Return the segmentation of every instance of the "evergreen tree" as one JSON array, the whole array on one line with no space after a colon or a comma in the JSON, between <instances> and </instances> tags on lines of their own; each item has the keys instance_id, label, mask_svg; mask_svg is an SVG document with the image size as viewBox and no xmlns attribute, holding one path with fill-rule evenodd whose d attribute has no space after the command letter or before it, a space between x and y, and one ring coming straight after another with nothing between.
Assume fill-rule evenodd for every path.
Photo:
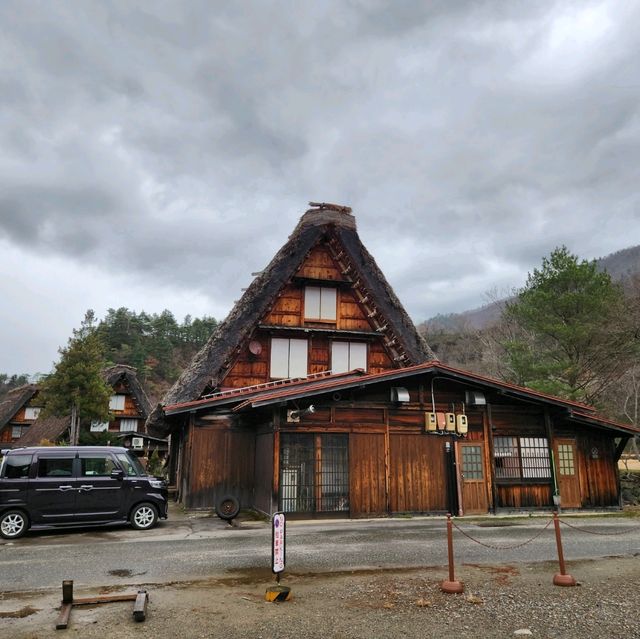
<instances>
[{"instance_id":1,"label":"evergreen tree","mask_svg":"<svg viewBox=\"0 0 640 639\"><path fill-rule=\"evenodd\" d=\"M535 269L514 302L507 303L504 318L509 328L502 343L514 381L541 391L591 403L597 402L604 390L622 374L637 351L634 326L625 310L624 296L621 287L613 283L607 272L598 272L595 261L580 260L563 246L554 250L548 258L543 258L542 269Z\"/></svg>"},{"instance_id":2,"label":"evergreen tree","mask_svg":"<svg viewBox=\"0 0 640 639\"><path fill-rule=\"evenodd\" d=\"M55 371L42 382L42 397L44 401L44 414L63 416L71 415L71 435L70 440L72 444L78 444L81 422L86 424L94 420L103 422L109 419L109 401L112 390L102 377L101 372L105 366L103 346L95 327L95 316L93 310L88 310L80 328L74 330L67 346L59 350L60 360L55 366Z\"/></svg>"}]
</instances>

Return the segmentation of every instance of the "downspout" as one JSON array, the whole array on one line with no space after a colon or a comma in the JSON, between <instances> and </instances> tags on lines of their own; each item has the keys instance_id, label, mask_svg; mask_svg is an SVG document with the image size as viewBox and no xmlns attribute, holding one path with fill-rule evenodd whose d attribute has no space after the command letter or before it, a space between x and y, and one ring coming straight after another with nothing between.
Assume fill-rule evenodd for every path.
<instances>
[{"instance_id":1,"label":"downspout","mask_svg":"<svg viewBox=\"0 0 640 639\"><path fill-rule=\"evenodd\" d=\"M554 489L553 496L553 505L559 508L560 506L560 496L557 478L555 458L553 442L553 429L548 407L545 407L544 412L545 429L547 436L549 453L551 465L551 475Z\"/></svg>"},{"instance_id":2,"label":"downspout","mask_svg":"<svg viewBox=\"0 0 640 639\"><path fill-rule=\"evenodd\" d=\"M488 436L488 444L490 461L491 485L492 511L494 515L497 513L498 504L496 480L495 469L494 440L493 437L493 422L492 418L491 405L487 402L483 420L486 421Z\"/></svg>"}]
</instances>

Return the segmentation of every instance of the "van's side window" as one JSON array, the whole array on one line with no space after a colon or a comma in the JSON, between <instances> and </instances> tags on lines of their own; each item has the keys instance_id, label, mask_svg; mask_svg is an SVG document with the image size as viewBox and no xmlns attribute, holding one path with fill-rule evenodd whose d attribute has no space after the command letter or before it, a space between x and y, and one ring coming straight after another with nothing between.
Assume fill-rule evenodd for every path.
<instances>
[{"instance_id":1,"label":"van's side window","mask_svg":"<svg viewBox=\"0 0 640 639\"><path fill-rule=\"evenodd\" d=\"M38 462L38 477L57 477L72 476L73 472L73 458L64 458L56 457L48 458L40 458Z\"/></svg>"},{"instance_id":2,"label":"van's side window","mask_svg":"<svg viewBox=\"0 0 640 639\"><path fill-rule=\"evenodd\" d=\"M22 479L28 477L32 458L31 455L11 455L6 457L3 474L4 478L11 479Z\"/></svg>"},{"instance_id":3,"label":"van's side window","mask_svg":"<svg viewBox=\"0 0 640 639\"><path fill-rule=\"evenodd\" d=\"M111 476L111 471L117 468L115 463L109 455L99 455L101 456L81 457L81 476Z\"/></svg>"}]
</instances>

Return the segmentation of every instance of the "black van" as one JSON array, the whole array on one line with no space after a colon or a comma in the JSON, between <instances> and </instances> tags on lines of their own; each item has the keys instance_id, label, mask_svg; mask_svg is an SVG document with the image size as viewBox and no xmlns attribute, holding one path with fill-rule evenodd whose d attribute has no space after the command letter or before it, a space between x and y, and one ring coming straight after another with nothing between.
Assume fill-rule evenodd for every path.
<instances>
[{"instance_id":1,"label":"black van","mask_svg":"<svg viewBox=\"0 0 640 639\"><path fill-rule=\"evenodd\" d=\"M135 529L149 529L156 525L158 518L167 518L168 496L165 482L147 475L138 459L125 448L113 447L44 447L24 448L2 451L3 457L0 467L0 535L7 539L16 539L30 529L64 526L93 525L129 521Z\"/></svg>"}]
</instances>

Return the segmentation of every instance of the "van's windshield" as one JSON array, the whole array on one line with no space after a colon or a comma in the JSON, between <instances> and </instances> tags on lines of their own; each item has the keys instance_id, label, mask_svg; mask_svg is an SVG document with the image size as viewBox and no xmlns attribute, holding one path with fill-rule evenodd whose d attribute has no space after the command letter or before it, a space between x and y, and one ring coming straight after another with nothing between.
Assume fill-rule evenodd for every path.
<instances>
[{"instance_id":1,"label":"van's windshield","mask_svg":"<svg viewBox=\"0 0 640 639\"><path fill-rule=\"evenodd\" d=\"M142 476L146 474L144 469L137 457L129 453L117 453L116 456L118 460L121 464L125 472L129 476Z\"/></svg>"}]
</instances>

